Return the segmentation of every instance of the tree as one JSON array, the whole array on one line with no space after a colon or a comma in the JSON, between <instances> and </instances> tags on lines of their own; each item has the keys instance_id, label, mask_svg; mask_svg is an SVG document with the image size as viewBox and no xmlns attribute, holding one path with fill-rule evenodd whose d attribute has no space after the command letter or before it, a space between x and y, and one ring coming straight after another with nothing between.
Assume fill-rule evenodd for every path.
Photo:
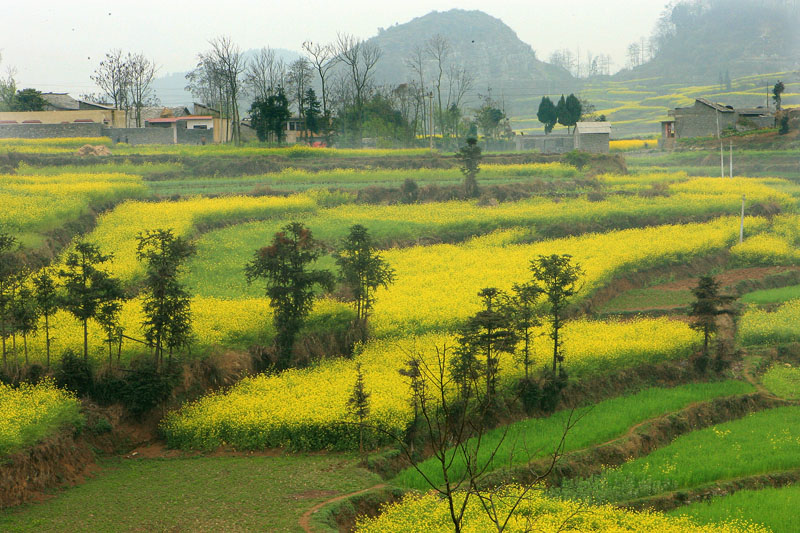
<instances>
[{"instance_id":1,"label":"tree","mask_svg":"<svg viewBox=\"0 0 800 533\"><path fill-rule=\"evenodd\" d=\"M122 309L121 301L116 300L104 302L100 306L96 318L97 321L106 335L106 341L108 345L109 367L113 362L113 348L115 344L121 344L123 332L120 322L120 313Z\"/></svg>"},{"instance_id":2,"label":"tree","mask_svg":"<svg viewBox=\"0 0 800 533\"><path fill-rule=\"evenodd\" d=\"M568 113L566 107L566 101L563 93L556 105L556 109L557 123L562 125L566 125L566 123L569 119Z\"/></svg>"},{"instance_id":3,"label":"tree","mask_svg":"<svg viewBox=\"0 0 800 533\"><path fill-rule=\"evenodd\" d=\"M114 49L106 53L105 59L101 61L98 67L90 77L90 78L103 92L111 101L115 109L124 109L127 105L127 91L130 80L129 65L121 49Z\"/></svg>"},{"instance_id":4,"label":"tree","mask_svg":"<svg viewBox=\"0 0 800 533\"><path fill-rule=\"evenodd\" d=\"M302 104L304 111L304 119L305 125L304 130L310 133L312 137L320 132L321 122L324 118L324 116L320 114L320 103L313 88L309 87L306 91L303 98Z\"/></svg>"},{"instance_id":5,"label":"tree","mask_svg":"<svg viewBox=\"0 0 800 533\"><path fill-rule=\"evenodd\" d=\"M49 370L50 364L51 345L50 332L50 318L55 314L59 307L59 300L54 280L50 273L43 269L38 274L33 277L34 296L41 315L44 319L45 323L46 355L46 366Z\"/></svg>"},{"instance_id":6,"label":"tree","mask_svg":"<svg viewBox=\"0 0 800 533\"><path fill-rule=\"evenodd\" d=\"M137 258L145 264L145 272L143 296L143 311L144 315L143 328L146 340L153 349L156 367L163 361L163 352L166 347L171 358L173 350L188 346L191 340L191 301L190 294L179 280L185 261L197 251L194 245L182 237L176 237L171 229L159 229L140 233L137 237Z\"/></svg>"},{"instance_id":7,"label":"tree","mask_svg":"<svg viewBox=\"0 0 800 533\"><path fill-rule=\"evenodd\" d=\"M251 94L257 99L266 100L268 96L273 95L279 87L284 87L286 75L286 68L282 59L276 58L274 51L267 47L259 50L248 63L245 74L245 84L249 89Z\"/></svg>"},{"instance_id":8,"label":"tree","mask_svg":"<svg viewBox=\"0 0 800 533\"><path fill-rule=\"evenodd\" d=\"M22 266L22 262L16 252L20 245L15 237L7 233L0 232L0 338L2 342L2 349L3 367L7 369L7 348L6 344L7 338L11 335L12 323L13 298L17 275Z\"/></svg>"},{"instance_id":9,"label":"tree","mask_svg":"<svg viewBox=\"0 0 800 533\"><path fill-rule=\"evenodd\" d=\"M495 288L484 288L478 294L483 304L483 309L468 319L458 333L459 357L476 361L480 356L483 360L482 369L485 380L485 393L487 401L492 403L496 397L497 379L499 372L499 358L502 353L514 353L518 340L510 316L502 305L503 293ZM462 383L462 387L467 384Z\"/></svg>"},{"instance_id":10,"label":"tree","mask_svg":"<svg viewBox=\"0 0 800 533\"><path fill-rule=\"evenodd\" d=\"M579 265L572 265L572 256L567 254L561 255L553 254L549 256L541 255L531 261L530 268L534 278L546 299L549 306L549 320L551 329L550 336L553 341L553 353L552 372L554 377L563 372L562 367L564 359L561 347L560 331L563 326L564 313L569 300L577 290L577 283L583 273Z\"/></svg>"},{"instance_id":11,"label":"tree","mask_svg":"<svg viewBox=\"0 0 800 533\"><path fill-rule=\"evenodd\" d=\"M286 123L291 118L291 114L288 101L282 88L278 88L275 94L270 95L264 100L257 98L253 103L250 110L252 124L260 141L263 142L271 140L278 143L282 143L285 139L286 133Z\"/></svg>"},{"instance_id":12,"label":"tree","mask_svg":"<svg viewBox=\"0 0 800 533\"><path fill-rule=\"evenodd\" d=\"M568 134L570 126L575 126L578 121L580 121L583 111L583 106L579 99L575 95L571 93L566 99L564 107L564 116L559 115L559 123L568 127Z\"/></svg>"},{"instance_id":13,"label":"tree","mask_svg":"<svg viewBox=\"0 0 800 533\"><path fill-rule=\"evenodd\" d=\"M784 83L779 80L774 86L772 91L773 95L773 99L776 105L776 110L780 111L782 102L782 94L785 90Z\"/></svg>"},{"instance_id":14,"label":"tree","mask_svg":"<svg viewBox=\"0 0 800 533\"><path fill-rule=\"evenodd\" d=\"M473 137L469 137L466 142L467 144L461 147L456 155L461 162L460 170L464 176L464 192L466 197L473 198L480 196L480 191L476 177L480 170L481 150L477 143L477 139Z\"/></svg>"},{"instance_id":15,"label":"tree","mask_svg":"<svg viewBox=\"0 0 800 533\"><path fill-rule=\"evenodd\" d=\"M498 128L501 122L505 117L505 113L500 109L496 107L494 103L487 99L484 103L478 110L476 114L476 121L484 136L494 138L497 134Z\"/></svg>"},{"instance_id":16,"label":"tree","mask_svg":"<svg viewBox=\"0 0 800 533\"><path fill-rule=\"evenodd\" d=\"M0 111L10 111L17 91L14 77L16 73L15 69L8 67L5 77L0 77ZM0 64L2 61L2 56L0 53Z\"/></svg>"},{"instance_id":17,"label":"tree","mask_svg":"<svg viewBox=\"0 0 800 533\"><path fill-rule=\"evenodd\" d=\"M726 307L735 300L735 297L720 294L720 284L711 276L706 275L699 278L697 286L691 290L695 298L691 305L689 315L692 319L691 328L701 332L704 338L702 356L704 363L708 358L709 341L712 334L717 332L718 328L717 320L720 315L733 314L732 310Z\"/></svg>"},{"instance_id":18,"label":"tree","mask_svg":"<svg viewBox=\"0 0 800 533\"><path fill-rule=\"evenodd\" d=\"M11 111L43 111L48 102L42 97L42 93L35 89L27 88L22 90L17 91L11 104Z\"/></svg>"},{"instance_id":19,"label":"tree","mask_svg":"<svg viewBox=\"0 0 800 533\"><path fill-rule=\"evenodd\" d=\"M114 278L103 268L104 264L111 260L112 256L102 254L97 246L88 242L82 241L76 244L74 249L68 253L64 262L65 268L59 269L59 276L62 280L65 291L62 307L82 322L83 328L84 360L88 362L88 320L96 318L102 306L111 302L122 299L123 295L122 287L118 279Z\"/></svg>"},{"instance_id":20,"label":"tree","mask_svg":"<svg viewBox=\"0 0 800 533\"><path fill-rule=\"evenodd\" d=\"M298 115L301 119L305 117L304 100L305 102L305 94L311 83L313 75L312 67L309 61L304 57L300 57L289 65L287 80L287 89L290 99L296 106Z\"/></svg>"},{"instance_id":21,"label":"tree","mask_svg":"<svg viewBox=\"0 0 800 533\"><path fill-rule=\"evenodd\" d=\"M349 34L338 34L335 48L338 60L346 66L348 73L348 78L353 97L353 102L356 114L356 137L360 146L362 138L361 129L363 122L363 110L367 95L371 85L375 67L382 55L380 48L372 44L363 41Z\"/></svg>"},{"instance_id":22,"label":"tree","mask_svg":"<svg viewBox=\"0 0 800 533\"><path fill-rule=\"evenodd\" d=\"M779 123L779 132L778 130L779 135L784 135L788 134L790 129L789 124L790 120L789 119L789 113L785 112L780 116Z\"/></svg>"},{"instance_id":23,"label":"tree","mask_svg":"<svg viewBox=\"0 0 800 533\"><path fill-rule=\"evenodd\" d=\"M366 391L361 364L359 362L356 367L357 378L352 391L347 403L348 411L357 421L359 428L359 453L364 457L364 435L365 425L370 409L370 393Z\"/></svg>"},{"instance_id":24,"label":"tree","mask_svg":"<svg viewBox=\"0 0 800 533\"><path fill-rule=\"evenodd\" d=\"M329 95L327 90L328 72L337 64L338 60L336 55L334 45L329 44L323 45L319 43L314 43L310 41L303 42L303 50L310 56L311 62L319 77L321 86L321 93L322 115L325 117L329 116Z\"/></svg>"},{"instance_id":25,"label":"tree","mask_svg":"<svg viewBox=\"0 0 800 533\"><path fill-rule=\"evenodd\" d=\"M356 224L351 227L348 236L343 240L341 250L337 253L336 262L340 268L340 279L348 288L351 294L350 298L354 303L357 320L366 325L368 314L372 308L374 301L374 292L381 286L385 288L394 281L394 271L378 253L366 227Z\"/></svg>"},{"instance_id":26,"label":"tree","mask_svg":"<svg viewBox=\"0 0 800 533\"><path fill-rule=\"evenodd\" d=\"M38 323L39 312L33 292L28 281L30 272L26 269L18 274L16 282L16 287L12 307L12 318L14 325L14 332L22 334L25 360L26 366L28 363L28 349L27 340L28 336L36 332Z\"/></svg>"},{"instance_id":27,"label":"tree","mask_svg":"<svg viewBox=\"0 0 800 533\"><path fill-rule=\"evenodd\" d=\"M537 118L545 127L545 134L549 134L553 129L558 120L556 108L552 101L549 97L544 96L540 103L537 114Z\"/></svg>"},{"instance_id":28,"label":"tree","mask_svg":"<svg viewBox=\"0 0 800 533\"><path fill-rule=\"evenodd\" d=\"M518 352L519 360L523 367L526 382L529 378L530 367L533 363L532 354L534 331L541 323L537 310L537 303L542 291L535 283L524 283L522 284L513 284L512 293L507 299L506 304L513 328L522 345Z\"/></svg>"},{"instance_id":29,"label":"tree","mask_svg":"<svg viewBox=\"0 0 800 533\"><path fill-rule=\"evenodd\" d=\"M331 289L333 278L328 271L309 269L320 255L320 244L314 239L310 230L300 223L292 221L273 237L272 244L255 252L253 260L246 265L245 272L248 284L260 278L266 281L266 294L270 300L270 305L274 311L273 320L277 333L275 341L278 352L277 367L283 369L288 368L295 339L312 308L315 288Z\"/></svg>"},{"instance_id":30,"label":"tree","mask_svg":"<svg viewBox=\"0 0 800 533\"><path fill-rule=\"evenodd\" d=\"M128 94L127 100L133 108L135 113L135 124L137 128L143 126L142 121L142 110L144 106L155 103L156 100L152 85L158 70L154 62L145 57L143 53L133 55L128 54L126 61L128 80L128 84L127 88Z\"/></svg>"}]
</instances>

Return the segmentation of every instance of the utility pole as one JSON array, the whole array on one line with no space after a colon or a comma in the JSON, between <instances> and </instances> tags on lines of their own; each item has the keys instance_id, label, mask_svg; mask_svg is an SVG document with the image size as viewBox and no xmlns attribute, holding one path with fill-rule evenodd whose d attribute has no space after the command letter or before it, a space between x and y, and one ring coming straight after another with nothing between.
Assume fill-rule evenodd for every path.
<instances>
[{"instance_id":1,"label":"utility pole","mask_svg":"<svg viewBox=\"0 0 800 533\"><path fill-rule=\"evenodd\" d=\"M434 147L433 134L434 136L433 127L433 93L431 90L428 95L429 101L429 123L430 145L430 150L433 151Z\"/></svg>"},{"instance_id":2,"label":"utility pole","mask_svg":"<svg viewBox=\"0 0 800 533\"><path fill-rule=\"evenodd\" d=\"M721 137L719 118L719 110L715 107L716 112L715 117L716 115L717 131L717 136L720 143L720 160L721 178L724 178L724 152Z\"/></svg>"},{"instance_id":3,"label":"utility pole","mask_svg":"<svg viewBox=\"0 0 800 533\"><path fill-rule=\"evenodd\" d=\"M743 195L742 198L741 218L740 221L740 238L739 242L741 243L743 242L744 220L745 201L746 199L745 195Z\"/></svg>"},{"instance_id":4,"label":"utility pole","mask_svg":"<svg viewBox=\"0 0 800 533\"><path fill-rule=\"evenodd\" d=\"M733 157L732 140L730 140L729 164L729 177L733 179Z\"/></svg>"}]
</instances>

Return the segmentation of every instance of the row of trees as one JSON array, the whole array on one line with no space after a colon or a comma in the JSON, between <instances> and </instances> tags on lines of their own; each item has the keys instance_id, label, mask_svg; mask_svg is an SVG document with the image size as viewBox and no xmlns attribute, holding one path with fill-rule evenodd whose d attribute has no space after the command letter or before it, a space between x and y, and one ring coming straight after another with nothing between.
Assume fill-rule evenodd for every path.
<instances>
[{"instance_id":1,"label":"row of trees","mask_svg":"<svg viewBox=\"0 0 800 533\"><path fill-rule=\"evenodd\" d=\"M545 133L548 134L552 131L556 123L567 126L569 133L569 128L576 125L581 119L584 113L583 103L574 94L570 94L566 99L563 94L556 105L552 101L547 95L543 97L539 105L537 113L537 118L545 127Z\"/></svg>"},{"instance_id":2,"label":"row of trees","mask_svg":"<svg viewBox=\"0 0 800 533\"><path fill-rule=\"evenodd\" d=\"M88 335L90 322L96 322L103 330L108 347L109 363L113 364L115 347L119 359L123 337L148 345L153 354L156 365L162 364L165 351L171 356L173 351L188 348L192 338L191 327L190 295L177 280L183 265L194 251L193 245L170 230L153 230L138 235L137 257L146 267L141 296L142 301L144 341L126 336L119 320L123 302L129 298L120 281L109 273L107 266L112 257L102 253L96 245L83 241L79 242L67 253L62 267L57 271L42 270L34 274L25 265L20 256L16 239L8 234L0 233L0 333L4 371L8 369L8 352L13 353L18 359L17 336L22 337L26 365L28 361L27 339L38 332L43 320L46 351L46 365L50 367L51 347L50 320L60 308L75 317L82 324L84 361L88 360Z\"/></svg>"},{"instance_id":3,"label":"row of trees","mask_svg":"<svg viewBox=\"0 0 800 533\"><path fill-rule=\"evenodd\" d=\"M9 67L4 75L0 77L0 111L40 111L44 109L46 102L42 97L40 91L30 88L18 90L15 78L15 69ZM2 55L0 55L0 66L2 63Z\"/></svg>"},{"instance_id":4,"label":"row of trees","mask_svg":"<svg viewBox=\"0 0 800 533\"><path fill-rule=\"evenodd\" d=\"M81 96L88 101L111 103L116 109L124 109L127 117L133 110L133 119L132 124L136 127L142 127L142 111L144 107L159 104L152 86L158 69L155 63L142 53L125 53L120 49L113 49L107 53L90 78L102 90L101 94L87 94Z\"/></svg>"}]
</instances>

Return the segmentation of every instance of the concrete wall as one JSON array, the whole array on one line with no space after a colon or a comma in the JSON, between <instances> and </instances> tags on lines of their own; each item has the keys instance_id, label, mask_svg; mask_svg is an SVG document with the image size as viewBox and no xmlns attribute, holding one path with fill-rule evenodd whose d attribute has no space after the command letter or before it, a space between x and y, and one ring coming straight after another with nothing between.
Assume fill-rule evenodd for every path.
<instances>
[{"instance_id":1,"label":"concrete wall","mask_svg":"<svg viewBox=\"0 0 800 533\"><path fill-rule=\"evenodd\" d=\"M183 128L172 128L153 127L149 128L108 128L104 129L104 134L112 139L112 143L123 142L133 145L150 144L212 144L214 141L214 134L213 130L190 130Z\"/></svg>"},{"instance_id":2,"label":"concrete wall","mask_svg":"<svg viewBox=\"0 0 800 533\"><path fill-rule=\"evenodd\" d=\"M52 124L73 123L77 120L90 120L96 123L103 124L107 126L125 126L125 111L121 110L108 110L86 109L84 110L50 111L6 112L0 112L0 121L15 121L21 125L24 121L37 120L43 124Z\"/></svg>"},{"instance_id":3,"label":"concrete wall","mask_svg":"<svg viewBox=\"0 0 800 533\"><path fill-rule=\"evenodd\" d=\"M609 153L609 147L610 135L607 133L584 133L584 134L575 134L575 149L588 152L599 153Z\"/></svg>"},{"instance_id":4,"label":"concrete wall","mask_svg":"<svg viewBox=\"0 0 800 533\"><path fill-rule=\"evenodd\" d=\"M518 151L536 150L542 153L562 153L569 152L575 148L573 135L567 134L550 134L548 135L521 135L513 137Z\"/></svg>"},{"instance_id":5,"label":"concrete wall","mask_svg":"<svg viewBox=\"0 0 800 533\"><path fill-rule=\"evenodd\" d=\"M46 138L69 137L104 137L104 126L99 123L69 123L67 124L0 124L0 138L16 138L31 139Z\"/></svg>"}]
</instances>

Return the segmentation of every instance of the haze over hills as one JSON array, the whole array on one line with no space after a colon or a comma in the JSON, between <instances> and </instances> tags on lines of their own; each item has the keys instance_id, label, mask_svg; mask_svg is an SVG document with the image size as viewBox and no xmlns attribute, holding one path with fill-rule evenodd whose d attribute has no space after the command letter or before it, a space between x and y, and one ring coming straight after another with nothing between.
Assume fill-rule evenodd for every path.
<instances>
[{"instance_id":1,"label":"haze over hills","mask_svg":"<svg viewBox=\"0 0 800 533\"><path fill-rule=\"evenodd\" d=\"M619 72L615 79L652 78L670 78L674 81L701 84L715 84L726 72L731 78L800 69L800 2L792 0L695 0L680 3L665 11L656 26L650 41L657 51L652 59L633 69Z\"/></svg>"}]
</instances>

